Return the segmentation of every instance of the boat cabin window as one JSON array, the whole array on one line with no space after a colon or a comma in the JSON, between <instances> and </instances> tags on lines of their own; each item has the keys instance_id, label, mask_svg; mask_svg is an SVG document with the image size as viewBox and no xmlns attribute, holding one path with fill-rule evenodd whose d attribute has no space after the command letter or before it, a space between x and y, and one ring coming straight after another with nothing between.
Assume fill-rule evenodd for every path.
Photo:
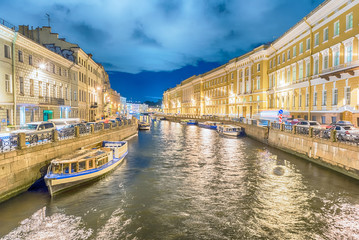
<instances>
[{"instance_id":1,"label":"boat cabin window","mask_svg":"<svg viewBox=\"0 0 359 240\"><path fill-rule=\"evenodd\" d=\"M78 162L78 171L82 171L86 170L86 161L82 161Z\"/></svg>"},{"instance_id":2,"label":"boat cabin window","mask_svg":"<svg viewBox=\"0 0 359 240\"><path fill-rule=\"evenodd\" d=\"M61 165L58 163L56 163L52 165L52 171L54 174L58 174L62 173Z\"/></svg>"},{"instance_id":3,"label":"boat cabin window","mask_svg":"<svg viewBox=\"0 0 359 240\"><path fill-rule=\"evenodd\" d=\"M93 165L94 160L92 158L90 161L89 159L88 165L90 169L94 167L94 163Z\"/></svg>"},{"instance_id":4,"label":"boat cabin window","mask_svg":"<svg viewBox=\"0 0 359 240\"><path fill-rule=\"evenodd\" d=\"M75 163L71 163L71 173L77 172L77 162L73 162Z\"/></svg>"},{"instance_id":5,"label":"boat cabin window","mask_svg":"<svg viewBox=\"0 0 359 240\"><path fill-rule=\"evenodd\" d=\"M69 172L69 164L68 163L64 163L63 166L63 171L62 172L66 174L70 173Z\"/></svg>"}]
</instances>

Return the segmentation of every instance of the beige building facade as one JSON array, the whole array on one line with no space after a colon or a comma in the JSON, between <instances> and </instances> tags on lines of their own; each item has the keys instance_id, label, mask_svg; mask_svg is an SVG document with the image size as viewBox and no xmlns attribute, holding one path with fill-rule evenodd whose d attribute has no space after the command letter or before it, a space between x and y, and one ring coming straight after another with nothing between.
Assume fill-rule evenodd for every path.
<instances>
[{"instance_id":1,"label":"beige building facade","mask_svg":"<svg viewBox=\"0 0 359 240\"><path fill-rule=\"evenodd\" d=\"M327 0L271 44L261 46L244 55L234 59L216 69L198 76L191 77L175 87L166 91L163 97L164 111L168 113L255 118L261 111L277 111L281 109L289 111L292 117L315 120L325 124L341 120L347 120L359 126L359 1L333 0Z\"/></svg>"}]
</instances>

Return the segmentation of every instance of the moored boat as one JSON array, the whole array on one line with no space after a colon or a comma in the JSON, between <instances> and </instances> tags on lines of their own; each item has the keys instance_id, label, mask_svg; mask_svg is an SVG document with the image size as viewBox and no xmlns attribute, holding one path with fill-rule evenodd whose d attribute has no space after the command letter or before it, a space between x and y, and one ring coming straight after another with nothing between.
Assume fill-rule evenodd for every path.
<instances>
[{"instance_id":1,"label":"moored boat","mask_svg":"<svg viewBox=\"0 0 359 240\"><path fill-rule=\"evenodd\" d=\"M138 129L141 130L150 130L150 124L145 122L140 122L138 125Z\"/></svg>"},{"instance_id":2,"label":"moored boat","mask_svg":"<svg viewBox=\"0 0 359 240\"><path fill-rule=\"evenodd\" d=\"M200 122L199 121L198 126L205 128L211 129L215 129L216 130L218 126L218 125L222 125L222 123L218 122L207 121L205 122Z\"/></svg>"},{"instance_id":3,"label":"moored boat","mask_svg":"<svg viewBox=\"0 0 359 240\"><path fill-rule=\"evenodd\" d=\"M75 153L63 156L59 158L52 160L48 169L47 173L44 178L46 184L51 195L52 196L69 189L98 178L116 168L123 160L128 153L127 142L125 141L115 141L117 142L103 141L101 147L90 149L83 149L75 152Z\"/></svg>"},{"instance_id":4,"label":"moored boat","mask_svg":"<svg viewBox=\"0 0 359 240\"><path fill-rule=\"evenodd\" d=\"M192 125L197 125L198 123L198 121L193 119L184 119L179 123L183 124Z\"/></svg>"},{"instance_id":5,"label":"moored boat","mask_svg":"<svg viewBox=\"0 0 359 240\"><path fill-rule=\"evenodd\" d=\"M238 126L226 125L219 125L217 129L218 133L222 135L233 136L237 137L240 136L244 136L244 129Z\"/></svg>"}]
</instances>

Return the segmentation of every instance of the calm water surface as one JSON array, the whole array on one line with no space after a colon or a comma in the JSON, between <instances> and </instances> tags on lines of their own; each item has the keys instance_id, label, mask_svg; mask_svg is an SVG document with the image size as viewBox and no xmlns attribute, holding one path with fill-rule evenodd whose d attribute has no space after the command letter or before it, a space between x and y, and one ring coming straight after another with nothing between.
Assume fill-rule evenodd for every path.
<instances>
[{"instance_id":1,"label":"calm water surface","mask_svg":"<svg viewBox=\"0 0 359 240\"><path fill-rule=\"evenodd\" d=\"M0 239L359 239L359 186L358 182L247 138L238 139L221 137L214 131L193 126L184 126L177 123L163 121L153 123L151 131L143 132L129 140L129 153L123 165L104 178L88 186L65 193L53 199L42 189L32 192L27 192L0 205Z\"/></svg>"}]
</instances>

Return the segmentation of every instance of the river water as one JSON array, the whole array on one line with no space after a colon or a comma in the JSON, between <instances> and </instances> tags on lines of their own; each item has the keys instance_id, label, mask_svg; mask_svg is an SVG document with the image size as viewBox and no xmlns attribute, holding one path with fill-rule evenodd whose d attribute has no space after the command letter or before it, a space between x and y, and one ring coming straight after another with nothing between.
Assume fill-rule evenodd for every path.
<instances>
[{"instance_id":1,"label":"river water","mask_svg":"<svg viewBox=\"0 0 359 240\"><path fill-rule=\"evenodd\" d=\"M129 140L129 152L124 163L112 173L96 182L60 195L52 200L43 188L22 194L0 205L0 239L359 239L359 185L356 181L265 145L248 138L228 138L218 136L215 131L194 126L184 126L177 123L162 121L154 122L150 131L143 131Z\"/></svg>"}]
</instances>

